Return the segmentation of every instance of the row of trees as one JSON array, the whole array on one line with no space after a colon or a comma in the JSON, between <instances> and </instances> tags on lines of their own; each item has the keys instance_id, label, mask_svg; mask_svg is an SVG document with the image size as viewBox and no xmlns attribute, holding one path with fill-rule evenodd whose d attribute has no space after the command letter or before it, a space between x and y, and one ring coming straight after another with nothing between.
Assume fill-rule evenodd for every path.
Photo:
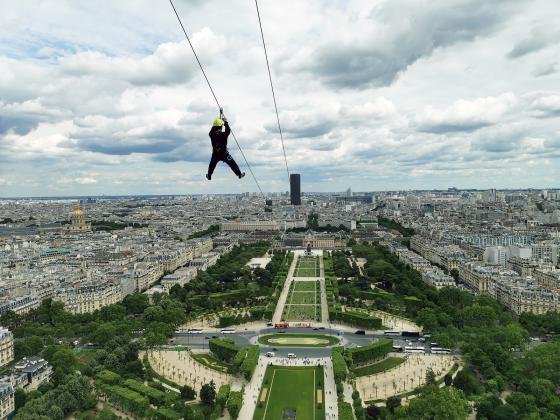
<instances>
[{"instance_id":1,"label":"row of trees","mask_svg":"<svg viewBox=\"0 0 560 420\"><path fill-rule=\"evenodd\" d=\"M523 314L518 318L486 294L475 296L456 288L443 288L438 290L423 283L418 272L405 266L384 247L359 245L353 248L355 256L367 258L366 270L369 281L374 282L384 291L374 299L374 307L386 300L390 302L385 309L399 314L403 312L432 333L432 340L444 347L460 349L467 366L457 374L451 389L426 391L406 408L395 410L395 418L424 418L420 413L442 413L449 409L449 418L465 418L466 398L474 401L479 419L517 418L556 418L560 416L560 401L557 393L551 391L560 388L560 341L542 344L534 349L526 350L529 332L537 334L554 333L560 330L560 315L552 313L543 315ZM504 402L501 397L504 390L508 395Z\"/></svg>"}]
</instances>

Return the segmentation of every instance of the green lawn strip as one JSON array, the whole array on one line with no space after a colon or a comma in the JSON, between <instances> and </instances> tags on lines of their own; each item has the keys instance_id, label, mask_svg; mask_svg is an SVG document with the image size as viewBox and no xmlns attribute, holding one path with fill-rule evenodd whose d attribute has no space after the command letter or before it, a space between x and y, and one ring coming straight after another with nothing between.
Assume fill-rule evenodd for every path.
<instances>
[{"instance_id":1,"label":"green lawn strip","mask_svg":"<svg viewBox=\"0 0 560 420\"><path fill-rule=\"evenodd\" d=\"M226 373L230 372L231 366L218 360L212 356L208 353L193 353L192 358L204 365L214 370L218 371L222 373Z\"/></svg>"},{"instance_id":2,"label":"green lawn strip","mask_svg":"<svg viewBox=\"0 0 560 420\"><path fill-rule=\"evenodd\" d=\"M325 347L335 345L339 343L339 340L335 337L326 335L312 334L272 334L259 337L258 341L262 344L274 347L290 346L291 347ZM328 340L328 343L320 344L283 344L276 342L270 342L270 340L279 339L289 339L292 338L305 339L312 338L319 339Z\"/></svg>"},{"instance_id":3,"label":"green lawn strip","mask_svg":"<svg viewBox=\"0 0 560 420\"><path fill-rule=\"evenodd\" d=\"M316 281L294 281L293 284L293 291L300 292L315 292L316 290Z\"/></svg>"},{"instance_id":4,"label":"green lawn strip","mask_svg":"<svg viewBox=\"0 0 560 420\"><path fill-rule=\"evenodd\" d=\"M404 362L405 362L406 358L396 357L389 357L377 363L357 368L355 368L352 370L356 377L371 375L386 371L394 368Z\"/></svg>"},{"instance_id":5,"label":"green lawn strip","mask_svg":"<svg viewBox=\"0 0 560 420\"><path fill-rule=\"evenodd\" d=\"M323 367L298 367L268 366L257 399L257 405L254 413L253 420L274 420L281 419L284 410L291 409L296 410L296 419L325 420L323 382L324 378ZM323 403L319 406L317 402L317 389L322 389L321 396ZM263 388L267 388L265 398L261 401Z\"/></svg>"},{"instance_id":6,"label":"green lawn strip","mask_svg":"<svg viewBox=\"0 0 560 420\"><path fill-rule=\"evenodd\" d=\"M320 316L316 316L315 308L319 305L286 305L284 311L283 320L287 321L296 322L301 322L308 321L319 320Z\"/></svg>"},{"instance_id":7,"label":"green lawn strip","mask_svg":"<svg viewBox=\"0 0 560 420\"><path fill-rule=\"evenodd\" d=\"M294 277L318 277L318 274L316 269L314 268L308 268L302 269L304 268L300 269L296 269L296 273L295 273Z\"/></svg>"},{"instance_id":8,"label":"green lawn strip","mask_svg":"<svg viewBox=\"0 0 560 420\"><path fill-rule=\"evenodd\" d=\"M291 301L290 299L291 304L315 304L316 302L316 293L313 291L310 292L294 292L293 291Z\"/></svg>"}]
</instances>

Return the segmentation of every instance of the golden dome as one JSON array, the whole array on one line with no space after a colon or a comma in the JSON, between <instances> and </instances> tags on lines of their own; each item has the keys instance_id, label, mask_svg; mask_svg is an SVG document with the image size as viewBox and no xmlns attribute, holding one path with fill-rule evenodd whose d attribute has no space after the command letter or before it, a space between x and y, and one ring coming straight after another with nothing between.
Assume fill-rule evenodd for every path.
<instances>
[{"instance_id":1,"label":"golden dome","mask_svg":"<svg viewBox=\"0 0 560 420\"><path fill-rule=\"evenodd\" d=\"M85 213L84 212L81 208L80 204L78 202L75 207L73 213L74 216L84 216Z\"/></svg>"}]
</instances>

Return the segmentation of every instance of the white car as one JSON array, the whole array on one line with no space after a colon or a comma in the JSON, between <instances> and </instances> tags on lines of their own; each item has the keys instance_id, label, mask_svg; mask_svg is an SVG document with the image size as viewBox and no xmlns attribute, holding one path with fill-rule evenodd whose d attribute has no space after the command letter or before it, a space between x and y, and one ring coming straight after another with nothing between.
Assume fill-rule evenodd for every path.
<instances>
[{"instance_id":1,"label":"white car","mask_svg":"<svg viewBox=\"0 0 560 420\"><path fill-rule=\"evenodd\" d=\"M268 352L264 355L267 357L274 357L275 355L275 353L273 352Z\"/></svg>"},{"instance_id":2,"label":"white car","mask_svg":"<svg viewBox=\"0 0 560 420\"><path fill-rule=\"evenodd\" d=\"M287 357L291 359L295 359L296 357L297 356L293 353L288 353Z\"/></svg>"}]
</instances>

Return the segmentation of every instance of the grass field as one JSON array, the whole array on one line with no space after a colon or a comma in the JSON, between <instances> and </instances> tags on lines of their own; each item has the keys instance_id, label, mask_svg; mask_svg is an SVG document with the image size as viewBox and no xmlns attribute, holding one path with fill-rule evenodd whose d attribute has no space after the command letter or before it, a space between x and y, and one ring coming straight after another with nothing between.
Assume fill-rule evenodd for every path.
<instances>
[{"instance_id":1,"label":"grass field","mask_svg":"<svg viewBox=\"0 0 560 420\"><path fill-rule=\"evenodd\" d=\"M286 305L283 312L282 319L289 322L312 321L321 321L321 307L318 305Z\"/></svg>"},{"instance_id":2,"label":"grass field","mask_svg":"<svg viewBox=\"0 0 560 420\"><path fill-rule=\"evenodd\" d=\"M293 277L320 277L320 266L318 257L299 257L297 263L295 272Z\"/></svg>"},{"instance_id":3,"label":"grass field","mask_svg":"<svg viewBox=\"0 0 560 420\"><path fill-rule=\"evenodd\" d=\"M318 283L315 281L294 281L292 287L292 291L301 292L315 292L319 287Z\"/></svg>"},{"instance_id":4,"label":"grass field","mask_svg":"<svg viewBox=\"0 0 560 420\"><path fill-rule=\"evenodd\" d=\"M252 420L282 420L284 410L295 410L297 419L314 420L325 420L323 379L323 366L315 367L299 367L269 366L266 371L258 398L257 406Z\"/></svg>"},{"instance_id":5,"label":"grass field","mask_svg":"<svg viewBox=\"0 0 560 420\"><path fill-rule=\"evenodd\" d=\"M371 365L370 365L352 369L352 370L356 377L364 376L368 375L372 375L386 371L395 367L406 361L406 358L402 357L389 357L379 362Z\"/></svg>"},{"instance_id":6,"label":"grass field","mask_svg":"<svg viewBox=\"0 0 560 420\"><path fill-rule=\"evenodd\" d=\"M321 312L320 285L318 281L293 281L290 287L290 290L282 316L282 320L295 322L306 321L321 321Z\"/></svg>"},{"instance_id":7,"label":"grass field","mask_svg":"<svg viewBox=\"0 0 560 420\"><path fill-rule=\"evenodd\" d=\"M204 365L216 371L224 373L228 373L231 367L231 366L220 361L216 359L208 353L193 353L192 358Z\"/></svg>"},{"instance_id":8,"label":"grass field","mask_svg":"<svg viewBox=\"0 0 560 420\"><path fill-rule=\"evenodd\" d=\"M317 296L315 292L293 292L290 301L291 304L312 304L314 305L320 303L320 302L321 301L317 302Z\"/></svg>"},{"instance_id":9,"label":"grass field","mask_svg":"<svg viewBox=\"0 0 560 420\"><path fill-rule=\"evenodd\" d=\"M257 340L262 344L277 347L283 346L302 347L324 347L336 345L340 341L335 337L326 335L312 334L271 334L269 335L262 336Z\"/></svg>"}]
</instances>

